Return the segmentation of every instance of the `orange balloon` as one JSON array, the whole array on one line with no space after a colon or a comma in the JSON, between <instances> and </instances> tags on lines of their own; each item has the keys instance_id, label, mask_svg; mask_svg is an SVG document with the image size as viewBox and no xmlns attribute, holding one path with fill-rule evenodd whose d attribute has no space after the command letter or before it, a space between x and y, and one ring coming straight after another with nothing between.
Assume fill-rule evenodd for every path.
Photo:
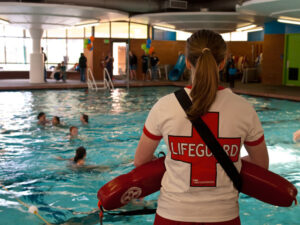
<instances>
[{"instance_id":1,"label":"orange balloon","mask_svg":"<svg viewBox=\"0 0 300 225\"><path fill-rule=\"evenodd\" d=\"M93 42L95 39L95 37L93 36L90 37L91 42Z\"/></svg>"},{"instance_id":2,"label":"orange balloon","mask_svg":"<svg viewBox=\"0 0 300 225\"><path fill-rule=\"evenodd\" d=\"M87 47L88 50L90 50L92 46L91 44L88 44Z\"/></svg>"}]
</instances>

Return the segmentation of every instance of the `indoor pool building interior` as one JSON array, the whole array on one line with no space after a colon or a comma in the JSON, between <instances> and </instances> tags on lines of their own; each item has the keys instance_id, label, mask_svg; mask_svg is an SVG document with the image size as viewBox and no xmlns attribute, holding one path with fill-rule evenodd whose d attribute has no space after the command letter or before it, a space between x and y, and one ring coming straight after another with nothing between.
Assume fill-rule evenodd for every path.
<instances>
[{"instance_id":1,"label":"indoor pool building interior","mask_svg":"<svg viewBox=\"0 0 300 225\"><path fill-rule=\"evenodd\" d=\"M99 197L99 189L111 189L111 193L105 192L109 196L122 185L112 188L112 180L135 170L134 158L142 134L149 135L155 139L155 135L147 133L145 122L153 106L159 99L184 87L192 87L192 73L187 64L187 39L198 30L211 30L221 35L227 46L224 68L218 73L219 89L229 90L245 99L254 107L262 126L269 155L269 171L286 180L271 184L273 189L281 189L286 193L271 197L269 202L249 195L243 191L238 195L239 217L242 225L300 225L299 191L300 183L300 0L109 0L42 0L25 1L0 1L0 225L40 225L45 224L92 225L96 224L123 225L153 224L160 194L159 189L141 198L141 193L133 192L130 199L124 203L124 194L120 201L125 206L106 209L104 199L108 196ZM153 154L158 158L171 155L168 144L161 140ZM288 207L272 204L273 200L285 195L295 195ZM76 159L78 149L85 149L82 161ZM241 157L248 155L245 147L241 145L240 152ZM155 170L142 171L143 176L152 176ZM292 188L294 192L284 188L285 184ZM231 67L235 68L234 75L230 75ZM155 184L145 181L149 187ZM258 184L256 189L265 189ZM104 206L99 208L99 199ZM132 188L127 182L124 186Z\"/></svg>"}]
</instances>

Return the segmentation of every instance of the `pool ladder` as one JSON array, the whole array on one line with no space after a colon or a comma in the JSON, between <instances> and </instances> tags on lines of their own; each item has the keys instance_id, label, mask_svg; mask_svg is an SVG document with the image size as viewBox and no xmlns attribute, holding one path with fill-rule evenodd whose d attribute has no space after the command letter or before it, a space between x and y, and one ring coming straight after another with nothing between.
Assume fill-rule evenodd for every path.
<instances>
[{"instance_id":1,"label":"pool ladder","mask_svg":"<svg viewBox=\"0 0 300 225\"><path fill-rule=\"evenodd\" d=\"M94 76L90 68L88 68L87 77L87 81L88 89L97 91L105 89L114 90L114 86L109 74L108 70L105 68L104 67L103 76L103 87L98 87L96 82L94 78Z\"/></svg>"}]
</instances>

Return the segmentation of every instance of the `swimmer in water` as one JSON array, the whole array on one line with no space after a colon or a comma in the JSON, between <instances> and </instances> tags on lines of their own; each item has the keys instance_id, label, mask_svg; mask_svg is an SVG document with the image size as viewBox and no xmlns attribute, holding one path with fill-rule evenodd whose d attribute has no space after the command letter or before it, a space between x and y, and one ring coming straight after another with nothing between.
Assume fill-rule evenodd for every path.
<instances>
[{"instance_id":1,"label":"swimmer in water","mask_svg":"<svg viewBox=\"0 0 300 225\"><path fill-rule=\"evenodd\" d=\"M78 138L78 128L74 126L72 126L69 128L70 134L68 136L69 139L73 139Z\"/></svg>"},{"instance_id":2,"label":"swimmer in water","mask_svg":"<svg viewBox=\"0 0 300 225\"><path fill-rule=\"evenodd\" d=\"M83 146L80 146L80 147L76 149L75 157L67 159L60 157L56 157L56 159L61 160L68 160L73 162L75 164L73 165L81 166L85 164L86 150Z\"/></svg>"},{"instance_id":3,"label":"swimmer in water","mask_svg":"<svg viewBox=\"0 0 300 225\"><path fill-rule=\"evenodd\" d=\"M40 112L37 117L38 121L37 124L40 125L45 125L50 122L46 119L46 114L44 112Z\"/></svg>"},{"instance_id":4,"label":"swimmer in water","mask_svg":"<svg viewBox=\"0 0 300 225\"><path fill-rule=\"evenodd\" d=\"M61 119L57 116L54 116L52 119L52 126L56 126L61 125L60 120Z\"/></svg>"},{"instance_id":5,"label":"swimmer in water","mask_svg":"<svg viewBox=\"0 0 300 225\"><path fill-rule=\"evenodd\" d=\"M88 119L89 119L88 115L84 114L83 113L80 117L80 120L83 125L87 125L88 123Z\"/></svg>"},{"instance_id":6,"label":"swimmer in water","mask_svg":"<svg viewBox=\"0 0 300 225\"><path fill-rule=\"evenodd\" d=\"M82 146L80 146L80 147L76 149L75 157L67 159L60 157L56 157L57 160L68 160L73 163L70 166L73 168L77 168L81 170L79 171L95 171L102 172L107 170L111 168L107 166L91 165L85 165L85 159L87 154L86 149Z\"/></svg>"},{"instance_id":7,"label":"swimmer in water","mask_svg":"<svg viewBox=\"0 0 300 225\"><path fill-rule=\"evenodd\" d=\"M295 143L299 142L300 144L300 130L297 130L297 131L293 133L293 140Z\"/></svg>"}]
</instances>

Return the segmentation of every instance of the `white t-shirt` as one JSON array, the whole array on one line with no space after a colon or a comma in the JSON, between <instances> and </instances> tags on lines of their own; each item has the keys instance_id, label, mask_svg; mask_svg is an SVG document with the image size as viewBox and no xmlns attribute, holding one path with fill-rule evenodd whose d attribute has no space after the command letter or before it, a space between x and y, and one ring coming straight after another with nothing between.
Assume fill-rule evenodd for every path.
<instances>
[{"instance_id":1,"label":"white t-shirt","mask_svg":"<svg viewBox=\"0 0 300 225\"><path fill-rule=\"evenodd\" d=\"M195 222L218 222L230 220L235 218L239 215L238 198L238 193L230 179L207 147L190 122L175 96L174 92L161 98L152 108L145 123L144 132L147 136L155 140L159 140L163 138L168 148L168 152L165 161L166 171L163 177L157 212L161 216L165 218L178 221ZM242 145L246 143L253 146L261 143L264 139L262 127L256 112L250 103L243 98L233 93L229 89L219 88L216 98L209 110L202 118L214 134L232 160L239 172L241 168L240 151ZM186 92L190 95L190 88L185 88Z\"/></svg>"}]
</instances>

